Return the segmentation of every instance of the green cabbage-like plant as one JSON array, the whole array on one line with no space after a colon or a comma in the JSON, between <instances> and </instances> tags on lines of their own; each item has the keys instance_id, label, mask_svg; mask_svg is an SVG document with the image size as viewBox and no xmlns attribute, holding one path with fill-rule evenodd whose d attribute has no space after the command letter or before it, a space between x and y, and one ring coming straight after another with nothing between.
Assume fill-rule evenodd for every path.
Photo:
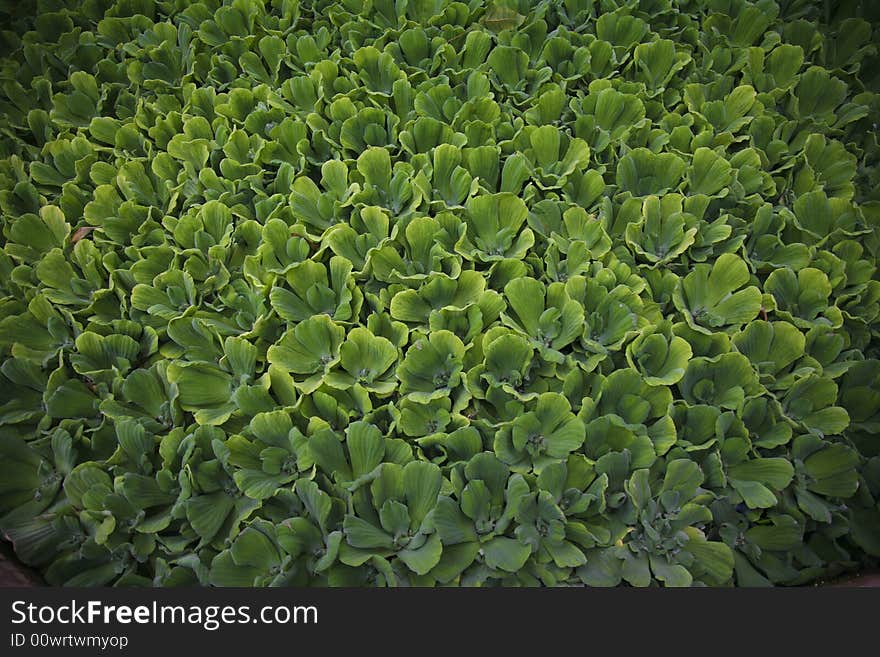
<instances>
[{"instance_id":1,"label":"green cabbage-like plant","mask_svg":"<svg viewBox=\"0 0 880 657\"><path fill-rule=\"evenodd\" d=\"M504 287L508 308L502 315L502 321L522 332L539 351L545 360L559 362L562 358L560 350L575 340L580 331L583 320L583 309L578 303L568 297L565 284L556 282L545 288L539 281L531 278L515 278Z\"/></svg>"},{"instance_id":2,"label":"green cabbage-like plant","mask_svg":"<svg viewBox=\"0 0 880 657\"><path fill-rule=\"evenodd\" d=\"M698 228L694 217L683 210L683 197L676 194L665 194L662 199L656 196L649 196L645 199L643 209L643 221L629 224L626 229L627 244L637 253L652 264L661 265L673 260L683 253L695 242Z\"/></svg>"},{"instance_id":3,"label":"green cabbage-like plant","mask_svg":"<svg viewBox=\"0 0 880 657\"><path fill-rule=\"evenodd\" d=\"M517 418L510 426L503 429L497 433L494 442L496 454L515 471L534 469L538 474L543 467L555 461L567 458L568 454L574 451L583 443L585 436L584 424L571 412L569 402L559 393L546 392L537 398L529 411Z\"/></svg>"},{"instance_id":4,"label":"green cabbage-like plant","mask_svg":"<svg viewBox=\"0 0 880 657\"><path fill-rule=\"evenodd\" d=\"M267 359L273 365L291 374L296 388L305 393L311 393L322 384L324 377L339 360L340 347L345 336L344 328L334 323L327 315L322 314L311 317L285 332L267 351Z\"/></svg>"},{"instance_id":5,"label":"green cabbage-like plant","mask_svg":"<svg viewBox=\"0 0 880 657\"><path fill-rule=\"evenodd\" d=\"M740 353L730 352L719 356L713 359L702 357L691 360L679 385L685 400L694 403L706 403L724 408L740 409L747 398L758 395L762 389L757 373L747 358Z\"/></svg>"},{"instance_id":6,"label":"green cabbage-like plant","mask_svg":"<svg viewBox=\"0 0 880 657\"><path fill-rule=\"evenodd\" d=\"M686 169L686 163L679 157L672 153L656 154L645 148L637 148L621 158L617 165L616 184L623 192L629 192L634 196L643 196L663 194L676 188L680 182Z\"/></svg>"},{"instance_id":7,"label":"green cabbage-like plant","mask_svg":"<svg viewBox=\"0 0 880 657\"><path fill-rule=\"evenodd\" d=\"M443 573L442 582L454 579L480 556L489 568L515 573L524 565L531 552L527 545L504 534L512 524L522 501L529 492L529 485L521 475L511 473L508 467L491 452L483 452L473 456L467 463L459 464L450 474L455 496L441 496L434 513L434 523L443 543L444 553L438 570Z\"/></svg>"},{"instance_id":8,"label":"green cabbage-like plant","mask_svg":"<svg viewBox=\"0 0 880 657\"><path fill-rule=\"evenodd\" d=\"M724 253L711 266L702 264L695 266L691 272L681 280L674 293L673 300L677 308L683 313L685 321L697 331L711 333L711 329L739 326L756 318L762 307L762 293L755 285L748 285L750 278L747 266L743 260L732 254Z\"/></svg>"},{"instance_id":9,"label":"green cabbage-like plant","mask_svg":"<svg viewBox=\"0 0 880 657\"><path fill-rule=\"evenodd\" d=\"M401 384L400 388L401 394L414 401L427 402L440 398L448 397L461 382L462 364L465 349L461 340L449 331L438 330L431 333L427 339L420 339L412 344L397 370Z\"/></svg>"},{"instance_id":10,"label":"green cabbage-like plant","mask_svg":"<svg viewBox=\"0 0 880 657\"><path fill-rule=\"evenodd\" d=\"M534 242L534 235L531 229L523 226L528 214L527 208L521 199L510 193L477 196L467 204L466 231L456 246L464 256L488 262L509 258L522 258Z\"/></svg>"},{"instance_id":11,"label":"green cabbage-like plant","mask_svg":"<svg viewBox=\"0 0 880 657\"><path fill-rule=\"evenodd\" d=\"M617 585L622 579L634 586L649 586L654 581L669 587L691 586L695 579L708 584L717 584L726 581L732 574L734 559L729 547L721 542L708 540L700 526L712 520L712 513L708 507L700 503L698 493L704 477L696 464L685 459L671 460L663 480L652 484L648 469L636 470L626 483L626 492L637 527L620 547L602 548L589 553L587 564L577 572L586 584L602 586Z\"/></svg>"},{"instance_id":12,"label":"green cabbage-like plant","mask_svg":"<svg viewBox=\"0 0 880 657\"><path fill-rule=\"evenodd\" d=\"M393 557L417 575L425 575L439 563L442 552L442 543L429 518L429 514L436 505L442 481L440 469L433 464L413 461L404 466L385 462L377 468L375 479L369 485L368 494L363 501L366 518L348 513L343 522L345 541L340 547L339 559L343 564L354 567L362 566L373 558L389 559Z\"/></svg>"},{"instance_id":13,"label":"green cabbage-like plant","mask_svg":"<svg viewBox=\"0 0 880 657\"><path fill-rule=\"evenodd\" d=\"M673 334L671 324L666 322L653 327L647 327L627 346L626 355L630 366L640 371L649 385L671 385L678 382L684 375L687 366L693 355L693 349L687 341Z\"/></svg>"},{"instance_id":14,"label":"green cabbage-like plant","mask_svg":"<svg viewBox=\"0 0 880 657\"><path fill-rule=\"evenodd\" d=\"M765 290L772 294L777 306L776 314L798 327L807 329L817 325L825 325L837 329L842 321L841 311L835 306L829 306L828 299L831 294L831 285L825 272L813 267L806 267L796 273L789 269L780 269L771 273L765 284Z\"/></svg>"}]
</instances>

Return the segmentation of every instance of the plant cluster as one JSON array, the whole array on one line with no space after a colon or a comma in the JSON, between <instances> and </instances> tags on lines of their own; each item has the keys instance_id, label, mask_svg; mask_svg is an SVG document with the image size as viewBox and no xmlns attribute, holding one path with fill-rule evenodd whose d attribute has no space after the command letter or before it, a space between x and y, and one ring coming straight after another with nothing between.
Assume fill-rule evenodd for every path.
<instances>
[{"instance_id":1,"label":"plant cluster","mask_svg":"<svg viewBox=\"0 0 880 657\"><path fill-rule=\"evenodd\" d=\"M880 276L877 271L880 215L878 22L867 3L792 0L92 0L3 3L0 61L0 524L19 556L56 585L428 586L433 585L747 586L807 583L880 557Z\"/></svg>"}]
</instances>

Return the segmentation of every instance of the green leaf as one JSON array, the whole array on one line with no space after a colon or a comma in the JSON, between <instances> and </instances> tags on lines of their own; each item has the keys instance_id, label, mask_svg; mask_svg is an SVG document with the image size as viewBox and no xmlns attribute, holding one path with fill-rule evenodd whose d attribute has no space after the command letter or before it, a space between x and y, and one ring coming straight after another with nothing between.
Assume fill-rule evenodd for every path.
<instances>
[{"instance_id":1,"label":"green leaf","mask_svg":"<svg viewBox=\"0 0 880 657\"><path fill-rule=\"evenodd\" d=\"M650 560L651 568L654 576L668 587L688 587L692 584L693 578L689 571L683 565L669 563L665 558L659 557L651 556Z\"/></svg>"},{"instance_id":2,"label":"green leaf","mask_svg":"<svg viewBox=\"0 0 880 657\"><path fill-rule=\"evenodd\" d=\"M411 520L414 528L420 526L425 517L436 505L442 482L442 475L440 470L436 465L429 463L414 461L407 464L403 470L403 485Z\"/></svg>"},{"instance_id":3,"label":"green leaf","mask_svg":"<svg viewBox=\"0 0 880 657\"><path fill-rule=\"evenodd\" d=\"M514 539L505 537L496 537L483 544L482 548L486 565L509 572L516 572L523 567L531 552L530 547Z\"/></svg>"},{"instance_id":4,"label":"green leaf","mask_svg":"<svg viewBox=\"0 0 880 657\"><path fill-rule=\"evenodd\" d=\"M437 534L431 534L422 546L414 549L406 549L400 550L397 554L398 558L411 570L419 575L425 575L440 562L443 549L440 538Z\"/></svg>"},{"instance_id":5,"label":"green leaf","mask_svg":"<svg viewBox=\"0 0 880 657\"><path fill-rule=\"evenodd\" d=\"M728 161L708 148L700 147L694 153L692 164L688 171L688 191L692 194L705 194L710 196L717 194L727 187L733 179L733 171Z\"/></svg>"},{"instance_id":6,"label":"green leaf","mask_svg":"<svg viewBox=\"0 0 880 657\"><path fill-rule=\"evenodd\" d=\"M347 515L344 522L344 531L348 543L354 547L368 549L380 548L389 549L393 546L393 539L387 533L364 520L355 516Z\"/></svg>"},{"instance_id":7,"label":"green leaf","mask_svg":"<svg viewBox=\"0 0 880 657\"><path fill-rule=\"evenodd\" d=\"M514 29L520 26L524 22L525 18L515 10L506 6L493 4L483 16L481 22L493 32L498 33L510 29Z\"/></svg>"},{"instance_id":8,"label":"green leaf","mask_svg":"<svg viewBox=\"0 0 880 657\"><path fill-rule=\"evenodd\" d=\"M206 542L213 540L223 525L235 505L233 499L221 492L190 498L186 504L186 516L194 531Z\"/></svg>"},{"instance_id":9,"label":"green leaf","mask_svg":"<svg viewBox=\"0 0 880 657\"><path fill-rule=\"evenodd\" d=\"M790 483L794 475L794 469L791 463L785 458L760 458L746 461L730 467L728 471L729 476L733 479L753 481L769 485L777 490L782 490Z\"/></svg>"}]
</instances>

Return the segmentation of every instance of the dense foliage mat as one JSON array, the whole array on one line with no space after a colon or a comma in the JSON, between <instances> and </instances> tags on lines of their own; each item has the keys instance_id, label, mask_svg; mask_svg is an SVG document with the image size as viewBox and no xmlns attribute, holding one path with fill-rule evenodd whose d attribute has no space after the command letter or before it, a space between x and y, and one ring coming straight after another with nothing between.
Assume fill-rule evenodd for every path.
<instances>
[{"instance_id":1,"label":"dense foliage mat","mask_svg":"<svg viewBox=\"0 0 880 657\"><path fill-rule=\"evenodd\" d=\"M876 3L747 0L397 0L100 0L5 1L0 42L0 363L0 526L20 557L56 585L754 585L807 583L880 557L880 278L877 271L880 217L878 21Z\"/></svg>"}]
</instances>

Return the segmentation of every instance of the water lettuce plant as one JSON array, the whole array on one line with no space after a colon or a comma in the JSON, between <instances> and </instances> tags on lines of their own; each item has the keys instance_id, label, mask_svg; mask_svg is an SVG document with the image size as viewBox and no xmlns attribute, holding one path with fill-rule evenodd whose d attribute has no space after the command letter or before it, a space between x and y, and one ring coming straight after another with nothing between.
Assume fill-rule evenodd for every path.
<instances>
[{"instance_id":1,"label":"water lettuce plant","mask_svg":"<svg viewBox=\"0 0 880 657\"><path fill-rule=\"evenodd\" d=\"M787 586L816 582L880 560L880 75L878 3L789 0L197 0L24 0L0 6L0 533L53 586Z\"/></svg>"}]
</instances>

